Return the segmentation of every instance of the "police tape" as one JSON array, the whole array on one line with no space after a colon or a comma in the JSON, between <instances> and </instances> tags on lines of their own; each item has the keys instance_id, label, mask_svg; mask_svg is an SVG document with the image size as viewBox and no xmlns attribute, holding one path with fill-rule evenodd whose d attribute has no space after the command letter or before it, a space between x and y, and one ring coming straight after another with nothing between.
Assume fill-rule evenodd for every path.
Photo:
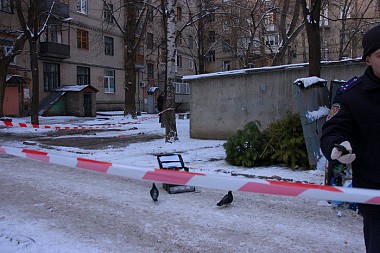
<instances>
[{"instance_id":1,"label":"police tape","mask_svg":"<svg viewBox=\"0 0 380 253\"><path fill-rule=\"evenodd\" d=\"M137 124L144 121L157 117L161 114L165 112L165 111L172 110L172 108L168 108L158 113L148 117L142 117L141 119L129 122L123 123L112 124L102 125L97 125L79 126L59 125L61 124L49 125L34 124L24 123L12 123L11 121L1 120L0 121L0 126L2 125L8 127L30 128L39 129L63 130L84 130L101 129L105 129L122 127L128 124Z\"/></svg>"},{"instance_id":2,"label":"police tape","mask_svg":"<svg viewBox=\"0 0 380 253\"><path fill-rule=\"evenodd\" d=\"M147 169L134 166L117 164L113 163L83 158L78 158L29 149L11 147L0 145L0 154L6 154L36 160L43 162L74 168L82 169L140 180L145 180L180 185L188 185L223 190L227 190L256 193L265 194L327 200L338 200L347 202L362 203L380 205L380 190L317 185L301 183L286 182L261 179L251 179L201 173L161 169Z\"/></svg>"}]
</instances>

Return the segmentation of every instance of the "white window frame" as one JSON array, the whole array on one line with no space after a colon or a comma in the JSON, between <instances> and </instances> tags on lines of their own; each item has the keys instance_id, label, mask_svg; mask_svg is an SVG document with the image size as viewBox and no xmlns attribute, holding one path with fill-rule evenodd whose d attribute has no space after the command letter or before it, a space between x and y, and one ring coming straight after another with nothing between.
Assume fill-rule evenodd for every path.
<instances>
[{"instance_id":1,"label":"white window frame","mask_svg":"<svg viewBox=\"0 0 380 253\"><path fill-rule=\"evenodd\" d=\"M188 65L189 67L189 69L194 69L194 60L193 59L189 59Z\"/></svg>"},{"instance_id":2,"label":"white window frame","mask_svg":"<svg viewBox=\"0 0 380 253\"><path fill-rule=\"evenodd\" d=\"M231 62L229 61L223 61L223 71L227 71L231 70Z\"/></svg>"},{"instance_id":3,"label":"white window frame","mask_svg":"<svg viewBox=\"0 0 380 253\"><path fill-rule=\"evenodd\" d=\"M223 23L223 31L229 31L230 29L230 24L229 20L224 20Z\"/></svg>"},{"instance_id":4,"label":"white window frame","mask_svg":"<svg viewBox=\"0 0 380 253\"><path fill-rule=\"evenodd\" d=\"M113 4L109 3L103 3L103 10L104 20L109 23L113 23Z\"/></svg>"},{"instance_id":5,"label":"white window frame","mask_svg":"<svg viewBox=\"0 0 380 253\"><path fill-rule=\"evenodd\" d=\"M329 25L329 18L328 20L329 12L329 7L327 3L326 5L322 10L322 15L320 21L320 26L325 27Z\"/></svg>"},{"instance_id":6,"label":"white window frame","mask_svg":"<svg viewBox=\"0 0 380 253\"><path fill-rule=\"evenodd\" d=\"M175 93L178 94L183 94L187 95L190 94L190 88L189 83L175 82Z\"/></svg>"},{"instance_id":7,"label":"white window frame","mask_svg":"<svg viewBox=\"0 0 380 253\"><path fill-rule=\"evenodd\" d=\"M77 12L84 14L86 14L87 16L88 12L88 0L77 0Z\"/></svg>"},{"instance_id":8,"label":"white window frame","mask_svg":"<svg viewBox=\"0 0 380 253\"><path fill-rule=\"evenodd\" d=\"M115 93L115 70L107 69L105 69L104 76L104 92L107 93Z\"/></svg>"},{"instance_id":9,"label":"white window frame","mask_svg":"<svg viewBox=\"0 0 380 253\"><path fill-rule=\"evenodd\" d=\"M11 50L13 50L13 46L3 46L3 48L5 52L6 55L10 53ZM16 60L17 54L10 63L15 64L16 64Z\"/></svg>"}]
</instances>

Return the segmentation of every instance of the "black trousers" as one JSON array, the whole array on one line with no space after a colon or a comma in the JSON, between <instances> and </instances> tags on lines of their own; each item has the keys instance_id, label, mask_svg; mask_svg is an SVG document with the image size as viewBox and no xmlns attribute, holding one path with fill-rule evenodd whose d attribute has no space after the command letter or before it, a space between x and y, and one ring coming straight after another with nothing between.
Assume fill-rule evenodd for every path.
<instances>
[{"instance_id":1,"label":"black trousers","mask_svg":"<svg viewBox=\"0 0 380 253\"><path fill-rule=\"evenodd\" d=\"M369 253L379 253L380 251L380 218L377 214L376 216L371 214L362 213L363 219L363 227L364 237L366 248L366 252Z\"/></svg>"}]
</instances>

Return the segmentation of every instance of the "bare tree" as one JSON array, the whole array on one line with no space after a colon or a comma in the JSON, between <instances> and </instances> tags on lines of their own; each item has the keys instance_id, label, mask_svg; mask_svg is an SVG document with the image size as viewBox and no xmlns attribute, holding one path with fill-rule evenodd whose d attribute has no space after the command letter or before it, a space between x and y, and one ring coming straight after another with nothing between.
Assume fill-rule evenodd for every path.
<instances>
[{"instance_id":1,"label":"bare tree","mask_svg":"<svg viewBox=\"0 0 380 253\"><path fill-rule=\"evenodd\" d=\"M38 51L37 46L39 38L46 28L54 6L55 2L56 1L52 1L51 7L48 12L40 12L38 9L38 0L31 0L24 2L21 0L15 0L15 4L20 24L25 36L29 43L30 56L31 62L30 62L32 73L32 91L31 114L31 124L39 124L38 114L39 110L39 78L38 55Z\"/></svg>"},{"instance_id":2,"label":"bare tree","mask_svg":"<svg viewBox=\"0 0 380 253\"><path fill-rule=\"evenodd\" d=\"M122 21L125 24L120 24L121 21L117 19L114 14L114 10L109 5L106 0L103 0L103 2L114 21L123 35L124 45L124 59L125 79L124 90L125 88L124 109L124 116L131 115L133 119L137 117L136 112L136 70L135 66L137 54L138 54L141 42L143 38L143 32L147 23L147 17L146 19L148 4L142 0L124 0L121 8L125 8L125 20Z\"/></svg>"},{"instance_id":3,"label":"bare tree","mask_svg":"<svg viewBox=\"0 0 380 253\"><path fill-rule=\"evenodd\" d=\"M321 53L320 32L320 20L321 0L310 0L312 1L304 0L299 0L302 2L303 14L306 30L309 49L309 76L320 76Z\"/></svg>"},{"instance_id":4,"label":"bare tree","mask_svg":"<svg viewBox=\"0 0 380 253\"><path fill-rule=\"evenodd\" d=\"M280 41L278 50L273 59L272 65L280 65L285 64L285 56L288 48L291 44L297 37L304 27L304 21L300 20L301 8L301 0L296 0L293 6L291 5L291 1L280 1L279 11L280 9L278 28Z\"/></svg>"},{"instance_id":5,"label":"bare tree","mask_svg":"<svg viewBox=\"0 0 380 253\"><path fill-rule=\"evenodd\" d=\"M338 51L338 59L343 59L346 57L352 57L357 55L357 50L361 48L360 43L361 35L362 37L363 27L368 26L368 24L374 22L374 19L370 18L364 18L370 16L369 12L375 1L376 0L363 1L353 0L349 0L331 1L331 0L324 3L323 8L328 11L328 17L323 13L321 13L322 18L335 23L335 27L337 27L340 31L337 42L338 46L336 50Z\"/></svg>"}]
</instances>

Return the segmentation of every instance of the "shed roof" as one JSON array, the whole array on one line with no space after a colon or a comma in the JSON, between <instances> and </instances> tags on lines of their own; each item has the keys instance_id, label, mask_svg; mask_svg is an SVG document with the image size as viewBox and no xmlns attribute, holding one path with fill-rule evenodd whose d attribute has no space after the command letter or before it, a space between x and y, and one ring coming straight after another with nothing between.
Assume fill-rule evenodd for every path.
<instances>
[{"instance_id":1,"label":"shed roof","mask_svg":"<svg viewBox=\"0 0 380 253\"><path fill-rule=\"evenodd\" d=\"M26 83L25 79L19 75L15 74L7 74L6 77L6 83L18 84L25 83Z\"/></svg>"},{"instance_id":2,"label":"shed roof","mask_svg":"<svg viewBox=\"0 0 380 253\"><path fill-rule=\"evenodd\" d=\"M151 87L148 89L148 93L151 93L160 92L160 88L158 87Z\"/></svg>"},{"instance_id":3,"label":"shed roof","mask_svg":"<svg viewBox=\"0 0 380 253\"><path fill-rule=\"evenodd\" d=\"M55 89L52 91L67 92L79 92L87 88L89 88L96 92L100 92L97 89L90 85L67 85Z\"/></svg>"}]
</instances>

